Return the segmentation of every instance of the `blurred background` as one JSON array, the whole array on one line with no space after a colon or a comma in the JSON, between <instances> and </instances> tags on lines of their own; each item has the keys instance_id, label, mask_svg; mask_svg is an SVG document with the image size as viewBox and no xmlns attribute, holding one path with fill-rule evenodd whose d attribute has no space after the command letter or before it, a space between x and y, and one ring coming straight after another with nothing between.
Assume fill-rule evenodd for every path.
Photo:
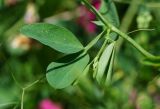
<instances>
[{"instance_id":1,"label":"blurred background","mask_svg":"<svg viewBox=\"0 0 160 109\"><path fill-rule=\"evenodd\" d=\"M63 56L64 54L58 52L40 43L21 34L18 30L24 25L39 22L44 22L54 24L65 27L74 33L84 46L92 40L102 29L91 22L97 19L89 10L82 6L79 0L0 0L0 109L20 109L20 106L22 91L21 87L25 87L27 85L32 83L45 75L47 65L57 59ZM90 75L77 85L61 90L56 90L49 86L45 79L40 81L39 83L25 91L24 106L25 109L160 109L160 68L153 64L152 66L144 65L142 61L142 55L133 47L125 41L120 38L117 45L117 49L113 75L112 80L112 86L108 87L105 92L102 89ZM120 28L122 31L127 33L141 28L150 29L153 31L139 31L129 34L132 38L144 48L150 52L157 55L160 54L160 0L112 0L116 5L120 21ZM91 59L94 57L101 46L101 40L90 52ZM102 0L89 0L98 10ZM91 72L88 74L92 74L92 70Z\"/></svg>"}]
</instances>

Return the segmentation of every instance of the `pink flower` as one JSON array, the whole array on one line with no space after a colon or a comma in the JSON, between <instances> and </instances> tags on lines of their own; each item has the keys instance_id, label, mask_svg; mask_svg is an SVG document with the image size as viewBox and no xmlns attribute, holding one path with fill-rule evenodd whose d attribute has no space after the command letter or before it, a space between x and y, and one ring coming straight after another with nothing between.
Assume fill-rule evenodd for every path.
<instances>
[{"instance_id":1,"label":"pink flower","mask_svg":"<svg viewBox=\"0 0 160 109\"><path fill-rule=\"evenodd\" d=\"M62 109L62 106L54 102L49 99L45 99L41 101L39 105L39 109Z\"/></svg>"},{"instance_id":2,"label":"pink flower","mask_svg":"<svg viewBox=\"0 0 160 109\"><path fill-rule=\"evenodd\" d=\"M96 16L84 6L80 6L79 10L80 16L78 19L78 24L82 27L83 27L86 32L91 33L95 33L96 31L96 25L90 21L94 21L96 18ZM99 9L100 8L101 0L92 0L92 2L91 2L93 6L97 9Z\"/></svg>"},{"instance_id":3,"label":"pink flower","mask_svg":"<svg viewBox=\"0 0 160 109\"><path fill-rule=\"evenodd\" d=\"M99 9L101 4L101 0L92 0L92 5L97 9Z\"/></svg>"}]
</instances>

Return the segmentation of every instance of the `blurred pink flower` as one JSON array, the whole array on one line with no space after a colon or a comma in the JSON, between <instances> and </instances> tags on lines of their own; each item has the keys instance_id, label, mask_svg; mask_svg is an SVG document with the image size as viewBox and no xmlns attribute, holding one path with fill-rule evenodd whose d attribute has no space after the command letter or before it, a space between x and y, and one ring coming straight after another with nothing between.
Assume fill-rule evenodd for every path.
<instances>
[{"instance_id":1,"label":"blurred pink flower","mask_svg":"<svg viewBox=\"0 0 160 109\"><path fill-rule=\"evenodd\" d=\"M45 99L41 101L39 105L39 109L62 109L62 106L61 105L54 102L49 99Z\"/></svg>"},{"instance_id":2,"label":"blurred pink flower","mask_svg":"<svg viewBox=\"0 0 160 109\"><path fill-rule=\"evenodd\" d=\"M90 21L94 21L96 18L96 16L84 6L80 6L79 9L80 17L78 19L78 24L83 27L86 32L91 33L95 33L96 31L96 25ZM101 0L92 0L91 2L93 6L97 9L99 9L100 8Z\"/></svg>"},{"instance_id":3,"label":"blurred pink flower","mask_svg":"<svg viewBox=\"0 0 160 109\"><path fill-rule=\"evenodd\" d=\"M92 0L92 5L97 9L99 9L100 8L101 0Z\"/></svg>"}]
</instances>

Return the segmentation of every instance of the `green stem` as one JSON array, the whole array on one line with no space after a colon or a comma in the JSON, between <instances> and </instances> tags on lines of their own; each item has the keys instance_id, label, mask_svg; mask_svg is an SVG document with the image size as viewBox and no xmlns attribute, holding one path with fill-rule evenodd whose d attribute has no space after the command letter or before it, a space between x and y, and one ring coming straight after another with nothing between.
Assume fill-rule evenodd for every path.
<instances>
[{"instance_id":1,"label":"green stem","mask_svg":"<svg viewBox=\"0 0 160 109\"><path fill-rule=\"evenodd\" d=\"M22 91L21 102L21 109L23 109L23 105L24 99L25 89L23 87Z\"/></svg>"},{"instance_id":2,"label":"green stem","mask_svg":"<svg viewBox=\"0 0 160 109\"><path fill-rule=\"evenodd\" d=\"M98 57L98 60L100 56L104 50L107 44L109 39L110 29L108 29L107 32L107 34L105 38L106 38L101 48L96 57Z\"/></svg>"},{"instance_id":3,"label":"green stem","mask_svg":"<svg viewBox=\"0 0 160 109\"><path fill-rule=\"evenodd\" d=\"M120 35L120 36L126 40L131 44L139 51L146 57L152 60L159 60L160 58L159 56L155 56L148 52L138 44L131 38L129 36L122 32L117 28L113 25L99 13L87 0L82 0L82 1L89 9L93 11L96 16L107 26L113 31Z\"/></svg>"},{"instance_id":4,"label":"green stem","mask_svg":"<svg viewBox=\"0 0 160 109\"><path fill-rule=\"evenodd\" d=\"M96 63L99 59L104 50L107 45L108 41L109 41L110 29L108 29L107 32L104 43L103 42L102 46L96 56L90 63L91 66L92 62L94 67L94 63ZM97 71L96 72L97 68L95 67L93 68L96 68L93 74L94 79L95 78ZM97 66L96 64L95 66Z\"/></svg>"},{"instance_id":5,"label":"green stem","mask_svg":"<svg viewBox=\"0 0 160 109\"><path fill-rule=\"evenodd\" d=\"M136 29L138 30L134 30L132 31L127 33L128 35L139 31L154 31L156 29Z\"/></svg>"},{"instance_id":6,"label":"green stem","mask_svg":"<svg viewBox=\"0 0 160 109\"><path fill-rule=\"evenodd\" d=\"M122 32L118 29L116 27L112 26L112 31L116 32L118 34L123 38L129 42L131 44L139 51L146 57L150 59L151 59L155 60L160 59L160 57L152 55L152 54L148 52L138 44L130 37L126 34Z\"/></svg>"},{"instance_id":7,"label":"green stem","mask_svg":"<svg viewBox=\"0 0 160 109\"><path fill-rule=\"evenodd\" d=\"M37 80L24 88L25 90L31 87L36 84L40 81L40 80L41 79Z\"/></svg>"},{"instance_id":8,"label":"green stem","mask_svg":"<svg viewBox=\"0 0 160 109\"><path fill-rule=\"evenodd\" d=\"M40 82L40 79L41 81L44 77L43 75L41 78L37 80L23 88L22 89L21 102L21 109L24 109L24 99L25 91L33 86L39 82Z\"/></svg>"},{"instance_id":9,"label":"green stem","mask_svg":"<svg viewBox=\"0 0 160 109\"><path fill-rule=\"evenodd\" d=\"M101 22L107 26L109 28L113 25L109 23L109 21L104 18L96 9L97 8L95 8L86 0L81 0L84 4L84 5L90 9L96 16L97 17L99 18Z\"/></svg>"}]
</instances>

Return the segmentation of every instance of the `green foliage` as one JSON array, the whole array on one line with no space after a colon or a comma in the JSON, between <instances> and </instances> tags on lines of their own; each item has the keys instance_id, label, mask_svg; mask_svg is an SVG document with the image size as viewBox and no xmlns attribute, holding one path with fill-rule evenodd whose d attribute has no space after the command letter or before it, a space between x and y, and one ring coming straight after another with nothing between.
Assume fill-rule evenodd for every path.
<instances>
[{"instance_id":1,"label":"green foliage","mask_svg":"<svg viewBox=\"0 0 160 109\"><path fill-rule=\"evenodd\" d=\"M15 91L15 89L11 88L7 89L10 91L2 90L0 90L0 104L4 104L4 107L8 107L8 105L13 105L17 103L15 102L13 102L15 98L15 95L13 91ZM6 103L11 103L7 105ZM1 109L3 106L0 106ZM6 105L5 106L5 104L6 104Z\"/></svg>"},{"instance_id":2,"label":"green foliage","mask_svg":"<svg viewBox=\"0 0 160 109\"><path fill-rule=\"evenodd\" d=\"M64 28L50 24L40 23L38 24L33 24L24 26L21 30L21 33L25 34L27 36L37 40L46 45L54 49L63 53L65 53L69 54L78 52L82 50L83 48L82 44L81 44L75 36L68 30Z\"/></svg>"},{"instance_id":3,"label":"green foliage","mask_svg":"<svg viewBox=\"0 0 160 109\"><path fill-rule=\"evenodd\" d=\"M99 12L105 17L103 18L109 19L107 20L115 26L119 28L120 24L119 18L118 15L114 2L111 1L113 0L102 0L102 2ZM113 33L112 32L110 36L113 40L117 40L118 38L117 34L114 32ZM99 25L101 25L100 22ZM103 24L102 25L103 27Z\"/></svg>"},{"instance_id":4,"label":"green foliage","mask_svg":"<svg viewBox=\"0 0 160 109\"><path fill-rule=\"evenodd\" d=\"M137 104L140 109L153 109L154 105L153 107L153 102L150 98L149 96L144 93L141 93L138 98L137 103Z\"/></svg>"},{"instance_id":5,"label":"green foliage","mask_svg":"<svg viewBox=\"0 0 160 109\"><path fill-rule=\"evenodd\" d=\"M119 19L115 5L113 1L111 0L102 0L102 3L99 12L100 10L100 14L101 12L103 16L111 22L114 26L119 27L120 24Z\"/></svg>"},{"instance_id":6,"label":"green foliage","mask_svg":"<svg viewBox=\"0 0 160 109\"><path fill-rule=\"evenodd\" d=\"M64 28L50 24L38 23L40 24L33 24L24 26L21 30L21 32L31 38L35 39L48 46L54 49L63 53L70 53L70 54L78 52L82 50L83 48L82 44L78 41L78 39L68 30ZM69 61L71 62L63 63L53 62L48 66L47 71L47 75L46 73L47 80L51 86L55 88L55 89L59 89L64 88L72 84L80 75L83 71L87 65L89 61L89 56L87 55L85 56L81 55L76 58L77 59L71 60Z\"/></svg>"},{"instance_id":7,"label":"green foliage","mask_svg":"<svg viewBox=\"0 0 160 109\"><path fill-rule=\"evenodd\" d=\"M115 42L114 42L110 44L105 48L105 49L100 58L98 64L98 68L96 76L97 81L102 84L102 83L109 82L107 79L108 79L108 75L110 79L110 75L112 71L113 61L114 56L114 52Z\"/></svg>"},{"instance_id":8,"label":"green foliage","mask_svg":"<svg viewBox=\"0 0 160 109\"><path fill-rule=\"evenodd\" d=\"M87 65L89 61L89 56L87 55L83 56L81 56L75 59L76 60L71 60L70 62L66 63L59 63L53 62L48 66L47 71L47 75L46 73L47 80L51 86L55 88L55 89L59 89L64 88L72 84L73 84L73 83L82 73Z\"/></svg>"},{"instance_id":9,"label":"green foliage","mask_svg":"<svg viewBox=\"0 0 160 109\"><path fill-rule=\"evenodd\" d=\"M134 109L138 108L143 109L159 109L160 85L159 73L160 71L160 57L150 54L152 53L158 55L160 54L159 31L160 20L159 10L159 2L156 0L141 1L119 0L103 0L99 10L96 10L91 4L92 0L81 0L93 13L92 15L86 8L79 6L79 0L70 0L68 1L60 0L0 0L0 74L1 78L0 83L0 108L3 109L24 109L22 108L31 109L40 108L41 100L50 99L62 106L62 109ZM89 22L92 22L99 26L93 33L88 33L81 28L81 23L87 28L92 27ZM129 33L124 33L121 26L126 26ZM119 18L123 20L127 18L126 22L120 26ZM119 36L129 43L123 43L123 39L117 40ZM79 12L79 8L83 8L85 12L83 13ZM135 12L128 15L126 12ZM93 17L93 19L88 19L88 17ZM44 46L39 43L41 43L48 46ZM53 90L55 89L64 89L62 90ZM73 33L78 34L76 37ZM27 47L23 49L23 51L21 47ZM127 24L129 20L131 23Z\"/></svg>"},{"instance_id":10,"label":"green foliage","mask_svg":"<svg viewBox=\"0 0 160 109\"><path fill-rule=\"evenodd\" d=\"M146 65L151 66L160 67L160 60L155 60L146 59L142 60L142 63Z\"/></svg>"}]
</instances>

